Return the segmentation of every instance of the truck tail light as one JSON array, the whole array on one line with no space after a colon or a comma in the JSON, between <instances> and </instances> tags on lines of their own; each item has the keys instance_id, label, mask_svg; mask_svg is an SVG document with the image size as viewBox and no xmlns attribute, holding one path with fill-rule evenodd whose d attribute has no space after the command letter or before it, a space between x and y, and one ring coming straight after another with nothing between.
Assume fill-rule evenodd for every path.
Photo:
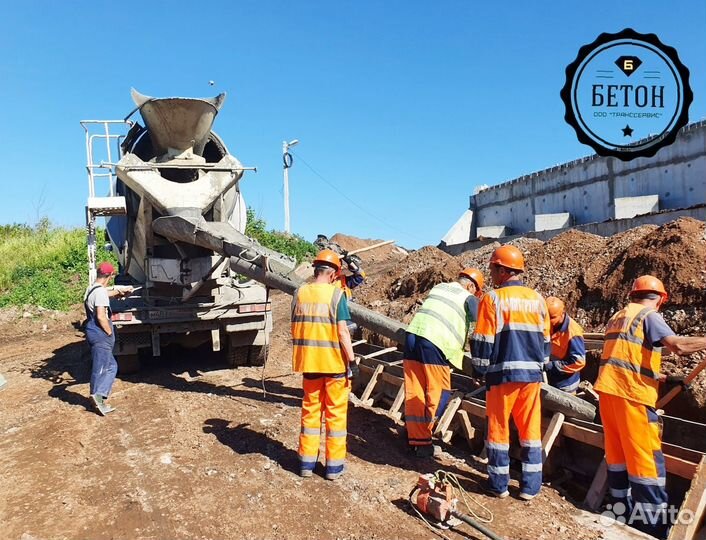
<instances>
[{"instance_id":1,"label":"truck tail light","mask_svg":"<svg viewBox=\"0 0 706 540\"><path fill-rule=\"evenodd\" d=\"M238 306L238 313L246 313L263 312L270 311L272 305L268 303L262 304L252 304L242 305Z\"/></svg>"}]
</instances>

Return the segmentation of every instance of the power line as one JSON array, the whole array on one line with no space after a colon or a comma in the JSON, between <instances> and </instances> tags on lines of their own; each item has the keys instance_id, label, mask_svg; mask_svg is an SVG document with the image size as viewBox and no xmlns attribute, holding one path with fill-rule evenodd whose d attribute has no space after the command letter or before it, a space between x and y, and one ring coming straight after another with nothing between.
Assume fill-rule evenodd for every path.
<instances>
[{"instance_id":1,"label":"power line","mask_svg":"<svg viewBox=\"0 0 706 540\"><path fill-rule=\"evenodd\" d=\"M297 153L291 152L313 173L341 196L354 206L363 212L389 228L421 244L425 244L420 239L398 228L376 215L372 213L367 209L356 202L334 184L328 180L316 170Z\"/></svg>"}]
</instances>

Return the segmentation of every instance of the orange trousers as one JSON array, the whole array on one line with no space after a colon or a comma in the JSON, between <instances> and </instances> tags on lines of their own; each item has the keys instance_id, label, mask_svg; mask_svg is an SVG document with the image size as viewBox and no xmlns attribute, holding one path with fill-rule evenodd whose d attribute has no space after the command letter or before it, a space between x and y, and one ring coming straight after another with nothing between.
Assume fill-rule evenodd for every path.
<instances>
[{"instance_id":1,"label":"orange trousers","mask_svg":"<svg viewBox=\"0 0 706 540\"><path fill-rule=\"evenodd\" d=\"M301 429L299 444L300 465L302 470L313 470L318 459L322 419L325 419L326 429L326 474L335 474L343 471L346 454L347 420L347 412L350 387L349 381L344 374L338 375L317 374L313 376L305 373L303 380L303 391Z\"/></svg>"},{"instance_id":2,"label":"orange trousers","mask_svg":"<svg viewBox=\"0 0 706 540\"><path fill-rule=\"evenodd\" d=\"M637 510L642 519L632 525L659 538L665 537L668 529L667 517L666 468L661 446L658 418L654 408L610 394L600 393L600 414L604 429L604 441L610 492L614 499L624 503L630 512Z\"/></svg>"},{"instance_id":3,"label":"orange trousers","mask_svg":"<svg viewBox=\"0 0 706 540\"><path fill-rule=\"evenodd\" d=\"M432 442L432 436L434 424L437 419L443 412L449 400L451 386L449 365L440 349L427 339L408 332L406 332L403 364L405 396L405 420L409 446L430 446Z\"/></svg>"},{"instance_id":4,"label":"orange trousers","mask_svg":"<svg viewBox=\"0 0 706 540\"><path fill-rule=\"evenodd\" d=\"M487 440L489 484L490 489L498 493L506 492L509 482L510 460L509 456L510 428L509 421L512 416L518 430L521 447L522 474L521 479L521 492L534 495L540 491L542 479L541 409L540 395L541 383L504 383L490 387L486 394L486 412L488 424L488 435Z\"/></svg>"}]
</instances>

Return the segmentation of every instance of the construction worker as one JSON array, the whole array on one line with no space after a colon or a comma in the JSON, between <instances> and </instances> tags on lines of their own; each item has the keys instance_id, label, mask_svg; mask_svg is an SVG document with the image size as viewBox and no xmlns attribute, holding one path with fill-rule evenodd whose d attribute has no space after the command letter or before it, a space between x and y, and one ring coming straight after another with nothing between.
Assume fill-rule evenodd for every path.
<instances>
[{"instance_id":1,"label":"construction worker","mask_svg":"<svg viewBox=\"0 0 706 540\"><path fill-rule=\"evenodd\" d=\"M550 360L545 367L549 384L568 393L575 394L580 382L580 372L585 366L586 349L583 334L583 328L565 312L565 305L563 301L554 296L546 298L551 327L551 351Z\"/></svg>"},{"instance_id":2,"label":"construction worker","mask_svg":"<svg viewBox=\"0 0 706 540\"><path fill-rule=\"evenodd\" d=\"M432 433L434 422L442 414L450 395L450 364L459 369L463 368L462 361L470 326L476 319L478 302L484 282L482 273L473 267L461 271L456 282L438 284L432 288L428 296L407 327L403 361L405 396L405 421L410 449L419 457L431 457L435 454L432 442Z\"/></svg>"},{"instance_id":3,"label":"construction worker","mask_svg":"<svg viewBox=\"0 0 706 540\"><path fill-rule=\"evenodd\" d=\"M644 275L634 281L627 306L612 316L607 324L598 377L594 388L599 394L600 414L604 429L606 459L610 492L617 502L624 502L630 517L633 511L639 511L641 519L633 521L633 526L660 538L665 538L669 527L667 516L667 494L665 490L665 465L655 407L658 394L658 383L669 379L660 373L662 346L677 355L687 355L706 349L706 337L677 337L657 311L667 301L668 295L662 282L654 276Z\"/></svg>"},{"instance_id":4,"label":"construction worker","mask_svg":"<svg viewBox=\"0 0 706 540\"><path fill-rule=\"evenodd\" d=\"M508 497L509 469L510 415L514 420L520 437L522 469L520 499L527 500L534 498L540 490L542 478L541 419L540 394L544 364L549 360L550 346L550 322L545 300L539 293L523 285L519 275L525 270L524 257L518 248L506 245L496 249L490 259L490 273L495 290L486 294L480 302L477 321L471 344L474 368L486 377L486 410L488 429L486 445L488 456L489 492L501 498Z\"/></svg>"},{"instance_id":5,"label":"construction worker","mask_svg":"<svg viewBox=\"0 0 706 540\"><path fill-rule=\"evenodd\" d=\"M330 250L322 250L313 261L314 271L314 283L302 285L295 293L292 304L291 328L293 343L293 371L303 373L303 392L301 426L299 445L300 473L301 477L311 477L318 458L322 417L326 419L326 457L325 478L333 481L343 473L346 454L347 407L350 389L349 366L354 363L354 355L349 332L346 324L350 317L347 300L341 289L333 285L341 268L340 256Z\"/></svg>"},{"instance_id":6,"label":"construction worker","mask_svg":"<svg viewBox=\"0 0 706 540\"><path fill-rule=\"evenodd\" d=\"M126 287L108 290L107 286L116 274L114 266L108 262L101 262L97 267L97 277L95 282L87 287L84 297L84 307L87 319L85 330L86 338L90 346L92 361L92 369L90 381L90 398L98 413L104 416L116 409L105 402L111 391L117 372L117 363L113 355L113 349L115 341L114 327L111 320L110 297L115 296L124 296L133 291L132 287Z\"/></svg>"}]
</instances>

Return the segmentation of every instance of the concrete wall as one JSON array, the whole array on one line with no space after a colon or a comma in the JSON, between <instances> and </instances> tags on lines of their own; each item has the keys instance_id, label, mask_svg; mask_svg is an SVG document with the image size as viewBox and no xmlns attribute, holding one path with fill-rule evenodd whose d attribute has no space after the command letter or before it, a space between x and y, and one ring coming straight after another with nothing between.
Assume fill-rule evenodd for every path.
<instances>
[{"instance_id":1,"label":"concrete wall","mask_svg":"<svg viewBox=\"0 0 706 540\"><path fill-rule=\"evenodd\" d=\"M516 235L535 231L535 215L569 213L575 225L601 222L616 218L614 200L618 198L658 195L660 210L686 208L706 203L706 120L688 125L682 129L674 144L661 149L653 158L638 158L625 163L616 158L592 156L524 176L481 191L470 198L470 208L474 213L469 241L475 238L474 233L479 227L506 226Z\"/></svg>"},{"instance_id":2,"label":"concrete wall","mask_svg":"<svg viewBox=\"0 0 706 540\"><path fill-rule=\"evenodd\" d=\"M571 228L606 237L623 232L636 227L648 224L662 225L681 217L691 217L706 222L706 204L701 206L685 209L662 211L658 213L645 215L627 219L611 220L599 223L594 223L576 226ZM498 240L492 239L479 239L460 244L452 245L438 244L439 248L454 256L483 246L497 241L505 243L521 236L547 241L565 231L566 229L551 230L530 232L520 235L508 236Z\"/></svg>"},{"instance_id":3,"label":"concrete wall","mask_svg":"<svg viewBox=\"0 0 706 540\"><path fill-rule=\"evenodd\" d=\"M442 239L442 242L451 245L467 241L471 236L471 228L473 220L473 212L467 209L464 213Z\"/></svg>"}]
</instances>

